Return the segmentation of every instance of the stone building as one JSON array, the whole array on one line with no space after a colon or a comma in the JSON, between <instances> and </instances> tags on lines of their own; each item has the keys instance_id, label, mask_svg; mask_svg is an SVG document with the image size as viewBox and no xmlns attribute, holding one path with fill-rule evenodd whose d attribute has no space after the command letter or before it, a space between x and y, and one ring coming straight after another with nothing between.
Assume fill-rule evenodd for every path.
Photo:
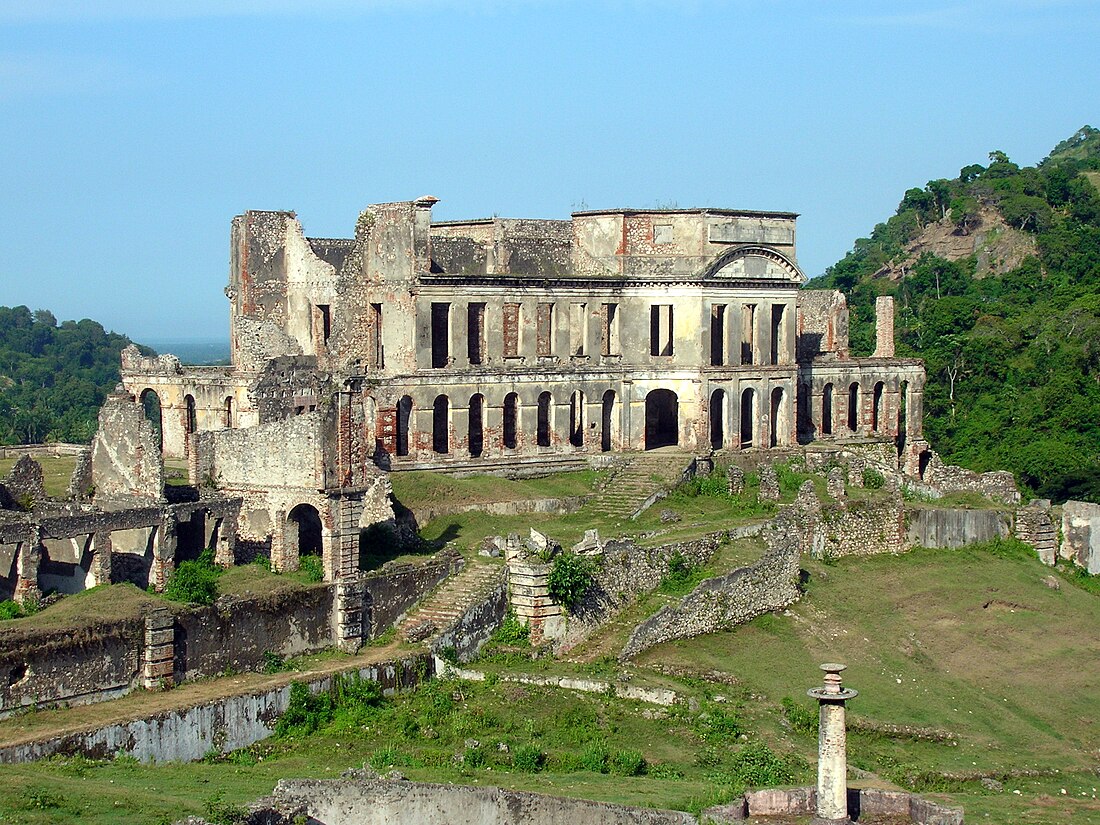
<instances>
[{"instance_id":1,"label":"stone building","mask_svg":"<svg viewBox=\"0 0 1100 825\"><path fill-rule=\"evenodd\" d=\"M892 303L880 299L877 350L870 358L852 358L848 350L848 311L842 293L804 290L795 252L795 213L719 209L600 210L574 213L570 221L493 219L432 223L433 197L373 206L361 212L352 239L308 239L294 213L249 211L232 220L229 282L231 367L183 367L175 357L144 358L134 349L123 353L123 384L132 398L160 411L165 457L187 460L191 480L242 498L241 537L272 542L272 558L279 567L294 567L299 552L323 548L329 577L351 573L359 529L389 516L385 470L426 469L520 473L585 466L595 455L675 447L690 453L782 449L817 440L870 441L893 445L901 467L915 475L927 450L921 434L922 363L894 357Z\"/></svg>"}]
</instances>

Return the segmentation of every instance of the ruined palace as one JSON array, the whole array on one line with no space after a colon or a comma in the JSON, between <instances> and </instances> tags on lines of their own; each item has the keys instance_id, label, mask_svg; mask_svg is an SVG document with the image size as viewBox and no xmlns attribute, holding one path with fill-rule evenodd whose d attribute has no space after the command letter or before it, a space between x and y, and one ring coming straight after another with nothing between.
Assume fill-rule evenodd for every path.
<instances>
[{"instance_id":1,"label":"ruined palace","mask_svg":"<svg viewBox=\"0 0 1100 825\"><path fill-rule=\"evenodd\" d=\"M229 282L231 367L183 367L173 356L143 357L134 348L123 353L122 383L129 398L159 412L165 457L186 459L191 483L241 500L239 536L270 543L274 565L293 568L299 552L323 551L327 576L337 579L354 571L359 529L391 516L385 471L424 469L518 473L575 468L609 454L672 447L691 453L783 449L816 440L878 441L894 450L900 469L917 476L929 454L921 433L922 363L894 357L891 302L880 300L876 352L860 359L848 353L848 311L842 293L804 290L795 250L795 213L716 209L601 210L577 212L568 220L493 219L432 222L433 197L372 206L359 214L353 239L308 238L294 213L251 211L232 219Z\"/></svg>"}]
</instances>

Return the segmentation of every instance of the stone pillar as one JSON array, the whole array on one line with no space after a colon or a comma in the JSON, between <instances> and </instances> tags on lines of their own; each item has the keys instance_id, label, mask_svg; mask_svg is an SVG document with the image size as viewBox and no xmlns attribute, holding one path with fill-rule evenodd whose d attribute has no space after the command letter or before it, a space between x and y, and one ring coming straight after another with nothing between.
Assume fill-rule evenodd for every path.
<instances>
[{"instance_id":1,"label":"stone pillar","mask_svg":"<svg viewBox=\"0 0 1100 825\"><path fill-rule=\"evenodd\" d=\"M894 305L892 296L879 296L876 300L876 345L873 357L891 358L895 356L894 333Z\"/></svg>"},{"instance_id":2,"label":"stone pillar","mask_svg":"<svg viewBox=\"0 0 1100 825\"><path fill-rule=\"evenodd\" d=\"M842 468L838 467L833 467L828 471L827 478L827 492L830 497L837 501L843 501L846 497L844 472Z\"/></svg>"},{"instance_id":3,"label":"stone pillar","mask_svg":"<svg viewBox=\"0 0 1100 825\"><path fill-rule=\"evenodd\" d=\"M358 578L344 578L336 582L334 596L334 633L336 646L343 652L351 654L357 652L362 644L368 624L364 615L364 601L365 587Z\"/></svg>"},{"instance_id":4,"label":"stone pillar","mask_svg":"<svg viewBox=\"0 0 1100 825\"><path fill-rule=\"evenodd\" d=\"M151 690L169 687L174 684L174 617L167 608L156 608L145 617L144 645L142 651L142 676L144 689Z\"/></svg>"},{"instance_id":5,"label":"stone pillar","mask_svg":"<svg viewBox=\"0 0 1100 825\"><path fill-rule=\"evenodd\" d=\"M297 551L298 545L298 538L297 523L288 520L286 511L278 510L273 513L272 523L271 556L272 571L279 573L288 572L297 569L298 563Z\"/></svg>"},{"instance_id":6,"label":"stone pillar","mask_svg":"<svg viewBox=\"0 0 1100 825\"><path fill-rule=\"evenodd\" d=\"M907 442L922 439L923 435L923 387L913 387L910 383L907 387L906 412L906 436Z\"/></svg>"},{"instance_id":7,"label":"stone pillar","mask_svg":"<svg viewBox=\"0 0 1100 825\"><path fill-rule=\"evenodd\" d=\"M220 567L228 569L235 565L235 532L232 525L236 521L224 518L216 518L213 530L215 557L215 563Z\"/></svg>"},{"instance_id":8,"label":"stone pillar","mask_svg":"<svg viewBox=\"0 0 1100 825\"><path fill-rule=\"evenodd\" d=\"M92 541L92 551L91 572L93 580L95 586L111 583L112 557L113 546L110 531L103 531L94 533Z\"/></svg>"},{"instance_id":9,"label":"stone pillar","mask_svg":"<svg viewBox=\"0 0 1100 825\"><path fill-rule=\"evenodd\" d=\"M808 695L818 700L820 709L819 716L819 745L816 814L810 825L846 825L850 823L847 806L845 701L858 695L856 691L842 687L841 672L847 668L842 664L828 663L820 666L825 673L823 687L809 689Z\"/></svg>"},{"instance_id":10,"label":"stone pillar","mask_svg":"<svg viewBox=\"0 0 1100 825\"><path fill-rule=\"evenodd\" d=\"M760 500L778 501L780 497L780 490L775 469L772 465L762 465L759 471L760 482L759 493Z\"/></svg>"},{"instance_id":11,"label":"stone pillar","mask_svg":"<svg viewBox=\"0 0 1100 825\"><path fill-rule=\"evenodd\" d=\"M166 515L162 525L150 529L159 530L159 534L154 541L152 561L149 576L149 583L153 586L155 591L159 593L164 591L168 578L174 569L178 537L177 531L178 523L174 517Z\"/></svg>"},{"instance_id":12,"label":"stone pillar","mask_svg":"<svg viewBox=\"0 0 1100 825\"><path fill-rule=\"evenodd\" d=\"M332 563L331 576L333 580L354 576L358 572L359 562L359 545L360 523L364 507L362 496L343 496L332 501L333 516L335 524L331 539Z\"/></svg>"},{"instance_id":13,"label":"stone pillar","mask_svg":"<svg viewBox=\"0 0 1100 825\"><path fill-rule=\"evenodd\" d=\"M734 466L730 466L727 470L727 475L728 493L732 496L739 496L744 492L745 482L745 473L740 467Z\"/></svg>"},{"instance_id":14,"label":"stone pillar","mask_svg":"<svg viewBox=\"0 0 1100 825\"><path fill-rule=\"evenodd\" d=\"M38 584L38 570L42 555L41 534L40 528L34 526L29 532L27 539L19 544L17 553L16 568L16 582L14 590L14 600L23 605L39 602L43 595Z\"/></svg>"}]
</instances>

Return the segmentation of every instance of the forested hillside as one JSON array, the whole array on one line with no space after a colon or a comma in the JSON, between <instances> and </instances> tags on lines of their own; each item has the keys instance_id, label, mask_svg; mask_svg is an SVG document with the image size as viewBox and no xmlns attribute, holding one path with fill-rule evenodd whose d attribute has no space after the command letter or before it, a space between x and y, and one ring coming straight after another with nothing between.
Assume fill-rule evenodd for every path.
<instances>
[{"instance_id":1,"label":"forested hillside","mask_svg":"<svg viewBox=\"0 0 1100 825\"><path fill-rule=\"evenodd\" d=\"M125 336L106 332L99 323L89 320L58 322L48 310L30 311L25 305L12 308L0 307L0 444L36 443L47 441L89 442L95 432L98 410L106 395L119 381L120 351L132 342Z\"/></svg>"},{"instance_id":2,"label":"forested hillside","mask_svg":"<svg viewBox=\"0 0 1100 825\"><path fill-rule=\"evenodd\" d=\"M1087 126L1061 144L1039 166L1021 168L1000 151L990 152L988 165L966 165L955 179L938 179L906 192L894 216L855 243L853 250L808 286L842 288L853 311L852 342L856 355L869 355L873 347L873 308L876 295L895 295L898 355L924 357L929 378L925 396L925 431L932 444L948 461L978 470L1011 469L1025 490L1057 499L1074 498L1100 502L1100 189L1100 131ZM1008 268L989 261L985 242L1008 230L1033 236L1018 264ZM965 256L940 257L928 251L928 238L945 230L965 249L967 236L983 235Z\"/></svg>"}]
</instances>

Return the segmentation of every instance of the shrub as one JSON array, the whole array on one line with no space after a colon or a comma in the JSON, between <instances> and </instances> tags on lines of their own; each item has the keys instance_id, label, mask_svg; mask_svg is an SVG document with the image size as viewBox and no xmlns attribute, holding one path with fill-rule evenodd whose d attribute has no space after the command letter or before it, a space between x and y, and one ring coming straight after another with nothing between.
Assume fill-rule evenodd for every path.
<instances>
[{"instance_id":1,"label":"shrub","mask_svg":"<svg viewBox=\"0 0 1100 825\"><path fill-rule=\"evenodd\" d=\"M645 760L640 752L633 750L620 750L611 755L609 763L611 773L622 776L636 776L641 775L645 772L646 766Z\"/></svg>"},{"instance_id":2,"label":"shrub","mask_svg":"<svg viewBox=\"0 0 1100 825\"><path fill-rule=\"evenodd\" d=\"M0 601L0 620L6 620L20 618L25 615L20 604L10 599L8 600Z\"/></svg>"},{"instance_id":3,"label":"shrub","mask_svg":"<svg viewBox=\"0 0 1100 825\"><path fill-rule=\"evenodd\" d=\"M565 552L555 557L551 571L548 577L549 596L570 611L583 597L592 584L593 564L588 558L573 553Z\"/></svg>"},{"instance_id":4,"label":"shrub","mask_svg":"<svg viewBox=\"0 0 1100 825\"><path fill-rule=\"evenodd\" d=\"M885 485L885 478L883 474L871 468L867 468L863 470L862 477L863 486L868 489L882 489Z\"/></svg>"},{"instance_id":5,"label":"shrub","mask_svg":"<svg viewBox=\"0 0 1100 825\"><path fill-rule=\"evenodd\" d=\"M581 769L597 773L607 773L610 755L606 746L601 742L593 742L586 746L580 753L579 762Z\"/></svg>"},{"instance_id":6,"label":"shrub","mask_svg":"<svg viewBox=\"0 0 1100 825\"><path fill-rule=\"evenodd\" d=\"M204 817L212 825L243 825L248 816L248 810L243 807L224 802L224 793L220 791L208 798L204 806Z\"/></svg>"},{"instance_id":7,"label":"shrub","mask_svg":"<svg viewBox=\"0 0 1100 825\"><path fill-rule=\"evenodd\" d=\"M501 625L492 635L490 641L509 646L525 646L529 644L530 627L525 623L520 622L513 612L509 611Z\"/></svg>"},{"instance_id":8,"label":"shrub","mask_svg":"<svg viewBox=\"0 0 1100 825\"><path fill-rule=\"evenodd\" d=\"M300 556L299 563L299 569L304 575L307 581L311 583L315 583L323 581L324 576L323 569L323 565L321 557L313 555Z\"/></svg>"},{"instance_id":9,"label":"shrub","mask_svg":"<svg viewBox=\"0 0 1100 825\"><path fill-rule=\"evenodd\" d=\"M513 756L513 764L515 769L521 772L530 773L535 773L541 770L545 762L545 756L538 746L531 744L528 744L517 747Z\"/></svg>"},{"instance_id":10,"label":"shrub","mask_svg":"<svg viewBox=\"0 0 1100 825\"><path fill-rule=\"evenodd\" d=\"M806 734L816 734L818 730L818 717L809 709L788 697L784 697L781 701L784 716L794 731Z\"/></svg>"},{"instance_id":11,"label":"shrub","mask_svg":"<svg viewBox=\"0 0 1100 825\"><path fill-rule=\"evenodd\" d=\"M670 595L676 595L689 589L695 582L696 569L690 564L680 551L675 551L668 561L668 571L659 585L659 590L663 593Z\"/></svg>"},{"instance_id":12,"label":"shrub","mask_svg":"<svg viewBox=\"0 0 1100 825\"><path fill-rule=\"evenodd\" d=\"M169 577L164 592L165 597L174 601L207 605L213 604L218 595L217 581L222 571L214 564L213 551L208 548L201 553L197 559L181 562Z\"/></svg>"},{"instance_id":13,"label":"shrub","mask_svg":"<svg viewBox=\"0 0 1100 825\"><path fill-rule=\"evenodd\" d=\"M768 746L761 742L751 742L736 753L729 762L728 778L734 787L770 787L794 783L807 769L806 763L795 755L777 756Z\"/></svg>"}]
</instances>

